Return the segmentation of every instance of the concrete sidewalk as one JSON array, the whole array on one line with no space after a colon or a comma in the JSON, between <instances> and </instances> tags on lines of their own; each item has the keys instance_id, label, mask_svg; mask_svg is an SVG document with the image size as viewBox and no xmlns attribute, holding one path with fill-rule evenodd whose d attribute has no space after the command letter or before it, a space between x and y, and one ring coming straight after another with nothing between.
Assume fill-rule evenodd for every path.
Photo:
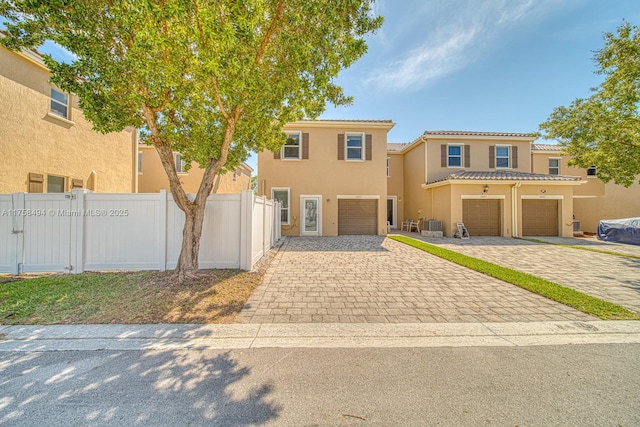
<instances>
[{"instance_id":1,"label":"concrete sidewalk","mask_svg":"<svg viewBox=\"0 0 640 427\"><path fill-rule=\"evenodd\" d=\"M29 326L0 326L0 352L25 352L107 350L129 351L146 350L282 348L354 348L377 347L397 348L438 347L500 347L584 344L640 343L640 321L558 321L552 322L509 323L429 323L363 324L242 324L220 325L75 325Z\"/></svg>"}]
</instances>

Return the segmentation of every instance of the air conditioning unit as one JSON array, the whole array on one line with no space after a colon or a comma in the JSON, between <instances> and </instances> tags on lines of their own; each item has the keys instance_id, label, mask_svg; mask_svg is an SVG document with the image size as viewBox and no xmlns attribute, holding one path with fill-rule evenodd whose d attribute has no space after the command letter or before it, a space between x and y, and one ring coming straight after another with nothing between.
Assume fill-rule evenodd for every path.
<instances>
[{"instance_id":1,"label":"air conditioning unit","mask_svg":"<svg viewBox=\"0 0 640 427\"><path fill-rule=\"evenodd\" d=\"M574 220L573 223L573 232L576 233L580 233L581 231L581 222L579 221Z\"/></svg>"},{"instance_id":2,"label":"air conditioning unit","mask_svg":"<svg viewBox=\"0 0 640 427\"><path fill-rule=\"evenodd\" d=\"M438 220L431 219L429 220L424 220L422 225L422 229L428 231L442 231L442 222Z\"/></svg>"}]
</instances>

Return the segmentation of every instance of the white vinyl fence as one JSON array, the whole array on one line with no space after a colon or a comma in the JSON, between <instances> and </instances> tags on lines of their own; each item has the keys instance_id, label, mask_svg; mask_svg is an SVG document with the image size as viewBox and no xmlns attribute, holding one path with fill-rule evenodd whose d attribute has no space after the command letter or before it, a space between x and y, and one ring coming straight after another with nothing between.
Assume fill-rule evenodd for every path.
<instances>
[{"instance_id":1,"label":"white vinyl fence","mask_svg":"<svg viewBox=\"0 0 640 427\"><path fill-rule=\"evenodd\" d=\"M41 194L19 193L0 195L0 272L17 274L31 272L60 272L81 273L85 271L133 270L163 270L176 268L181 248L184 214L166 191L150 194L116 194L92 193L85 190L75 190L70 193L58 194ZM210 195L207 201L199 257L199 268L237 268L249 270L280 237L280 203L256 196L250 191L244 191L240 194Z\"/></svg>"}]
</instances>

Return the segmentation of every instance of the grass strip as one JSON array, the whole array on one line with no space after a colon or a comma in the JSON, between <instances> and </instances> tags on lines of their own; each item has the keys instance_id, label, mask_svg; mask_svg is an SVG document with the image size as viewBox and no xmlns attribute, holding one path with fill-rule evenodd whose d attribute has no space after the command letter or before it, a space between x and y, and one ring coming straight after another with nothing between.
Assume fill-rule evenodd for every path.
<instances>
[{"instance_id":1,"label":"grass strip","mask_svg":"<svg viewBox=\"0 0 640 427\"><path fill-rule=\"evenodd\" d=\"M577 245L573 245L562 243L558 243L541 240L533 238L519 238L522 240L538 243L554 245L564 247L593 252L622 257L640 260L640 256L605 250L592 248L584 246Z\"/></svg>"},{"instance_id":2,"label":"grass strip","mask_svg":"<svg viewBox=\"0 0 640 427\"><path fill-rule=\"evenodd\" d=\"M517 286L573 308L604 320L640 320L640 314L613 303L608 302L547 280L525 273L498 265L418 240L404 236L390 234L389 238L416 248L457 264Z\"/></svg>"}]
</instances>

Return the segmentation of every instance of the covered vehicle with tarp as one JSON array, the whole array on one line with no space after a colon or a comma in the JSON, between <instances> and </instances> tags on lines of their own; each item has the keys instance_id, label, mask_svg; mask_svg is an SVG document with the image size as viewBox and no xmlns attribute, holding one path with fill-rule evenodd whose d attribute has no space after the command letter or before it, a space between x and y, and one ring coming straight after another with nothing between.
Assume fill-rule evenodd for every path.
<instances>
[{"instance_id":1,"label":"covered vehicle with tarp","mask_svg":"<svg viewBox=\"0 0 640 427\"><path fill-rule=\"evenodd\" d=\"M640 245L640 218L629 218L625 219L605 220L599 221L597 237L601 240L612 242Z\"/></svg>"}]
</instances>

